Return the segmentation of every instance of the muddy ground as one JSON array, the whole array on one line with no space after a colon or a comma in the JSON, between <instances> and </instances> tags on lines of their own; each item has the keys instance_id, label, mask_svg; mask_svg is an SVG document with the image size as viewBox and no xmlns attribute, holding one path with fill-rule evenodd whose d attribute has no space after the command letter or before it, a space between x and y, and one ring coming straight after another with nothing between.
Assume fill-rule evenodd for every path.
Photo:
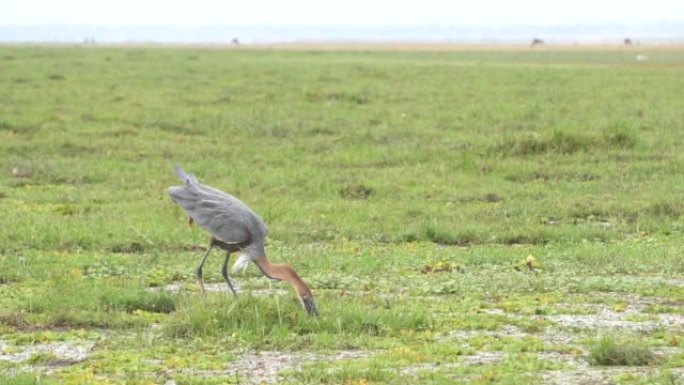
<instances>
[{"instance_id":1,"label":"muddy ground","mask_svg":"<svg viewBox=\"0 0 684 385\"><path fill-rule=\"evenodd\" d=\"M607 304L563 304L559 306L573 314L538 315L534 317L548 321L552 324L540 331L526 332L513 325L506 325L496 330L458 330L436 337L442 342L446 341L467 347L469 338L476 336L488 336L496 338L520 338L535 336L551 346L571 346L571 350L537 352L538 359L565 364L565 369L544 371L536 374L545 384L613 384L618 377L630 374L659 373L662 369L655 367L608 367L592 366L589 361L585 339L607 332L647 333L658 330L666 330L678 333L684 330L684 314L666 313L655 314L646 312L648 307L661 304L664 299L629 295L614 295L625 305L617 310ZM216 370L185 369L179 370L168 370L158 373L158 378L165 378L165 385L175 385L174 375L189 374L193 376L228 376L241 384L275 384L282 380L281 371L296 371L306 364L318 361L365 360L374 355L384 353L380 351L356 350L321 353L294 351L263 351L247 350L234 352L237 359L226 364L225 368ZM0 339L0 360L26 364L23 369L50 373L56 368L87 360L97 349L98 339L77 339L67 341L16 345ZM417 376L421 373L452 367L492 365L507 359L514 354L502 351L483 351L461 356L457 362L445 363L424 362L399 368L400 375ZM660 358L684 353L684 349L680 347L662 347L653 350ZM283 294L285 289L262 289L251 293L261 295ZM227 286L223 283L206 284L207 291L228 291ZM684 382L684 367L668 369L675 378ZM487 310L493 315L517 316L498 309ZM172 284L162 289L170 291L181 290L182 284Z\"/></svg>"}]
</instances>

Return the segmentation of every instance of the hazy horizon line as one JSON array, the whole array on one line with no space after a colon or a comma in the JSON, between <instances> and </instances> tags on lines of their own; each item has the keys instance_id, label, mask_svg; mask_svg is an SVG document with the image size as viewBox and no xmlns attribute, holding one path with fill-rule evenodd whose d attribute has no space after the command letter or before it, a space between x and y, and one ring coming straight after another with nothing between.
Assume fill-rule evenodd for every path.
<instances>
[{"instance_id":1,"label":"hazy horizon line","mask_svg":"<svg viewBox=\"0 0 684 385\"><path fill-rule=\"evenodd\" d=\"M655 19L643 21L625 21L609 20L601 22L528 23L501 23L497 24L483 23L414 23L376 24L330 23L324 24L253 23L249 24L231 23L214 23L190 25L186 24L152 23L117 24L99 23L94 24L88 23L53 22L47 23L26 24L0 23L0 27L92 27L125 28L155 27L187 29L221 27L259 28L268 27L295 28L415 28L505 28L528 27L566 27L589 26L595 27L606 26L663 26L663 24L676 25L684 25L684 19L679 20L663 19Z\"/></svg>"},{"instance_id":2,"label":"hazy horizon line","mask_svg":"<svg viewBox=\"0 0 684 385\"><path fill-rule=\"evenodd\" d=\"M272 24L266 25L238 25L222 24L197 26L161 25L135 25L131 26L74 24L0 25L0 41L11 42L92 42L108 43L123 42L220 43L236 38L242 43L280 43L310 41L421 41L444 42L495 42L525 41L534 38L541 38L549 42L576 42L580 41L609 42L629 38L635 41L678 41L684 39L684 20L683 22L622 24L618 23L588 23L543 25L504 25L498 26L445 24L356 26L339 25L304 25L300 26Z\"/></svg>"}]
</instances>

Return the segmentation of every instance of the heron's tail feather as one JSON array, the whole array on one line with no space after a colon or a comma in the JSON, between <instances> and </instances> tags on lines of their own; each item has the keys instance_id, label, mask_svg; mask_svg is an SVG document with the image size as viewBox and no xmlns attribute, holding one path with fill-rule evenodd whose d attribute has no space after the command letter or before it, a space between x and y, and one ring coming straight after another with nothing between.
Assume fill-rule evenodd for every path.
<instances>
[{"instance_id":1,"label":"heron's tail feather","mask_svg":"<svg viewBox=\"0 0 684 385\"><path fill-rule=\"evenodd\" d=\"M247 267L251 260L250 255L242 253L238 258L231 269L233 273L234 273L238 271L244 271Z\"/></svg>"},{"instance_id":2,"label":"heron's tail feather","mask_svg":"<svg viewBox=\"0 0 684 385\"><path fill-rule=\"evenodd\" d=\"M182 180L188 184L194 183L198 183L198 181L195 176L192 175L185 172L185 170L178 165L175 165L175 171L178 177Z\"/></svg>"}]
</instances>

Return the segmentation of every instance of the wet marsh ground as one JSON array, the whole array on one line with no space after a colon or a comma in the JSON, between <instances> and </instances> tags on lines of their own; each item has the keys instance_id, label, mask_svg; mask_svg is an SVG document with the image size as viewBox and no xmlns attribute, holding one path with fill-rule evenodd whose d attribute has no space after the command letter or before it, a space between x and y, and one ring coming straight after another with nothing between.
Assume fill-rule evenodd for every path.
<instances>
[{"instance_id":1,"label":"wet marsh ground","mask_svg":"<svg viewBox=\"0 0 684 385\"><path fill-rule=\"evenodd\" d=\"M655 48L470 51L334 51L163 47L1 46L0 51L0 327L0 384L156 383L161 384L281 383L380 384L386 383L467 384L675 384L684 382L684 139L683 135L684 50ZM177 162L206 183L237 195L263 216L269 228L268 254L273 261L289 261L312 287L322 315L309 319L286 284L266 280L253 266L233 277L240 287L238 299L230 295L221 277L218 251L206 264L207 297L201 297L192 275L209 238L200 228L189 228L181 210L169 201L164 190L177 182L171 168ZM646 49L647 62L634 59Z\"/></svg>"}]
</instances>

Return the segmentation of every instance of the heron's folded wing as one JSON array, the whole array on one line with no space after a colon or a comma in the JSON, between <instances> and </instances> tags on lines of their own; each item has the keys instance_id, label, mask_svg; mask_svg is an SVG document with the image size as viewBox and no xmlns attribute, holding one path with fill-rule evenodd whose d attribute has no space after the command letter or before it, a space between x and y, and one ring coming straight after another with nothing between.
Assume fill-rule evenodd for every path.
<instances>
[{"instance_id":1,"label":"heron's folded wing","mask_svg":"<svg viewBox=\"0 0 684 385\"><path fill-rule=\"evenodd\" d=\"M239 211L239 207L233 206L230 202L213 200L199 200L192 210L188 210L188 214L193 218L193 220L206 229L217 239L222 242L232 244L248 242L251 236L248 226L248 223Z\"/></svg>"},{"instance_id":2,"label":"heron's folded wing","mask_svg":"<svg viewBox=\"0 0 684 385\"><path fill-rule=\"evenodd\" d=\"M189 210L194 208L198 200L199 200L196 189L192 189L186 186L171 186L167 191L172 200L176 203L182 206L185 210Z\"/></svg>"}]
</instances>

